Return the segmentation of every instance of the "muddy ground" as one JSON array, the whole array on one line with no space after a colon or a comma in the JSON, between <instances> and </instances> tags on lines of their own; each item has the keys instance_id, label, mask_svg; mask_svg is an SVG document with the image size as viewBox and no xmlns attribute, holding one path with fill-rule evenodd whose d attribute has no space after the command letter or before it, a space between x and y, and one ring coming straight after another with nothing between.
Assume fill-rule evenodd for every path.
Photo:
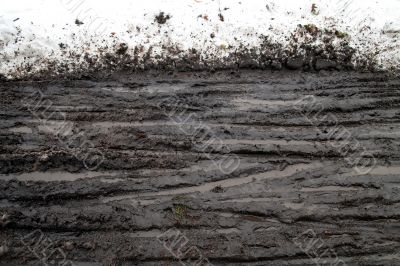
<instances>
[{"instance_id":1,"label":"muddy ground","mask_svg":"<svg viewBox=\"0 0 400 266\"><path fill-rule=\"evenodd\" d=\"M122 73L98 79L0 83L0 225L0 265L74 265L78 266L119 265L319 265L400 265L400 80L398 76L381 73L329 72L310 73L281 71L242 71L167 73L148 72L132 74ZM319 112L310 112L308 103L300 99L316 100Z\"/></svg>"}]
</instances>

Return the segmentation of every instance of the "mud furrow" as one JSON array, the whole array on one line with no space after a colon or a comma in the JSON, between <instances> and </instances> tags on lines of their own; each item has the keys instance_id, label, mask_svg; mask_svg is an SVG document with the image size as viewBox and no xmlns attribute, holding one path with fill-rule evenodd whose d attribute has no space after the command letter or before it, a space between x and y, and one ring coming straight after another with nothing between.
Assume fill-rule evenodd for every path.
<instances>
[{"instance_id":1,"label":"mud furrow","mask_svg":"<svg viewBox=\"0 0 400 266\"><path fill-rule=\"evenodd\" d=\"M400 263L400 208L400 81L397 76L381 73L327 72L318 73L247 71L238 72L218 71L214 73L119 73L102 80L85 80L0 83L0 238L0 265L37 265L41 261L29 249L32 232L39 232L62 250L75 265L181 265L179 260L207 258L211 265L314 265L317 256L327 264L341 262L345 265L396 265ZM180 255L168 248L168 232L187 239ZM318 108L311 110L305 109L304 100L312 95ZM97 153L102 162L91 168L88 152ZM321 247L319 251L306 249L317 241Z\"/></svg>"}]
</instances>

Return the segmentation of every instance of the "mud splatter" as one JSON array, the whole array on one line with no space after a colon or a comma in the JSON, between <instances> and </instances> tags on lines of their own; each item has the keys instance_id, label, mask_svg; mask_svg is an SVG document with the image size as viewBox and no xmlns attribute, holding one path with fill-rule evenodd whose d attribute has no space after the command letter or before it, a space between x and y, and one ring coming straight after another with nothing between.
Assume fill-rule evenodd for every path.
<instances>
[{"instance_id":1,"label":"mud splatter","mask_svg":"<svg viewBox=\"0 0 400 266\"><path fill-rule=\"evenodd\" d=\"M165 15L164 12L160 12L159 14L155 16L155 21L159 24L161 25L166 23L170 18L171 20L171 16L168 14Z\"/></svg>"}]
</instances>

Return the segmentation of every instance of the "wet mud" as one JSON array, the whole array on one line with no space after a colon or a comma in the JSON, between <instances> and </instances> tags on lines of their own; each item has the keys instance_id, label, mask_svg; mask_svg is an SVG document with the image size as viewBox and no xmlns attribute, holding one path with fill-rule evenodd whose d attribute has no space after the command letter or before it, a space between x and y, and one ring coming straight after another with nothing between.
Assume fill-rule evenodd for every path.
<instances>
[{"instance_id":1,"label":"wet mud","mask_svg":"<svg viewBox=\"0 0 400 266\"><path fill-rule=\"evenodd\" d=\"M115 73L98 79L4 82L0 83L0 265L42 265L45 249L48 259L52 250L63 251L67 265L85 266L106 265L245 265L316 265L316 261L322 265L400 265L400 78L386 73L327 72L309 73L291 71L233 70L210 72L170 72ZM327 134L334 128L345 128L347 135L374 158L373 165L367 165L368 171L360 171L349 159L351 152L344 152L340 143L349 139L344 136ZM165 248L169 242L164 240L170 230L176 230L189 241L178 250ZM311 94L322 107L318 111L318 118L298 106ZM32 232L39 232L52 244L46 250L42 244L36 255L32 250Z\"/></svg>"}]
</instances>

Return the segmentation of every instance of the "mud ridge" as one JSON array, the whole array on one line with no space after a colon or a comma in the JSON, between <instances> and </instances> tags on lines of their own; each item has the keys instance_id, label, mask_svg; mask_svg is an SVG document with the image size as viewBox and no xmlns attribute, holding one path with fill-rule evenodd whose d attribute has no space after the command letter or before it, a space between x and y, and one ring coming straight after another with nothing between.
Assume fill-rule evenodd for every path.
<instances>
[{"instance_id":1,"label":"mud ridge","mask_svg":"<svg viewBox=\"0 0 400 266\"><path fill-rule=\"evenodd\" d=\"M315 265L313 260L296 241L322 241L324 249L332 249L346 265L396 265L400 263L400 178L400 112L399 77L385 73L335 72L305 72L256 70L239 70L232 71L160 72L117 72L101 79L0 82L0 227L0 265L37 265L41 262L20 239L38 229L76 265L181 265L178 259L163 246L158 237L169 230L179 230L189 241L185 250L194 245L212 265ZM341 135L328 135L335 128L345 128L356 147L364 148L377 160L369 172L358 172L349 159L360 154L348 152L344 157L337 147L348 138ZM317 117L330 116L333 120L314 121L299 109L299 101L312 94L322 107ZM101 162L90 170L85 160L88 150L103 155ZM228 156L240 159L237 168L223 172L220 163ZM199 258L198 254L187 253L182 256L184 260ZM47 104L35 105L37 98ZM334 258L323 257L333 263Z\"/></svg>"}]
</instances>

